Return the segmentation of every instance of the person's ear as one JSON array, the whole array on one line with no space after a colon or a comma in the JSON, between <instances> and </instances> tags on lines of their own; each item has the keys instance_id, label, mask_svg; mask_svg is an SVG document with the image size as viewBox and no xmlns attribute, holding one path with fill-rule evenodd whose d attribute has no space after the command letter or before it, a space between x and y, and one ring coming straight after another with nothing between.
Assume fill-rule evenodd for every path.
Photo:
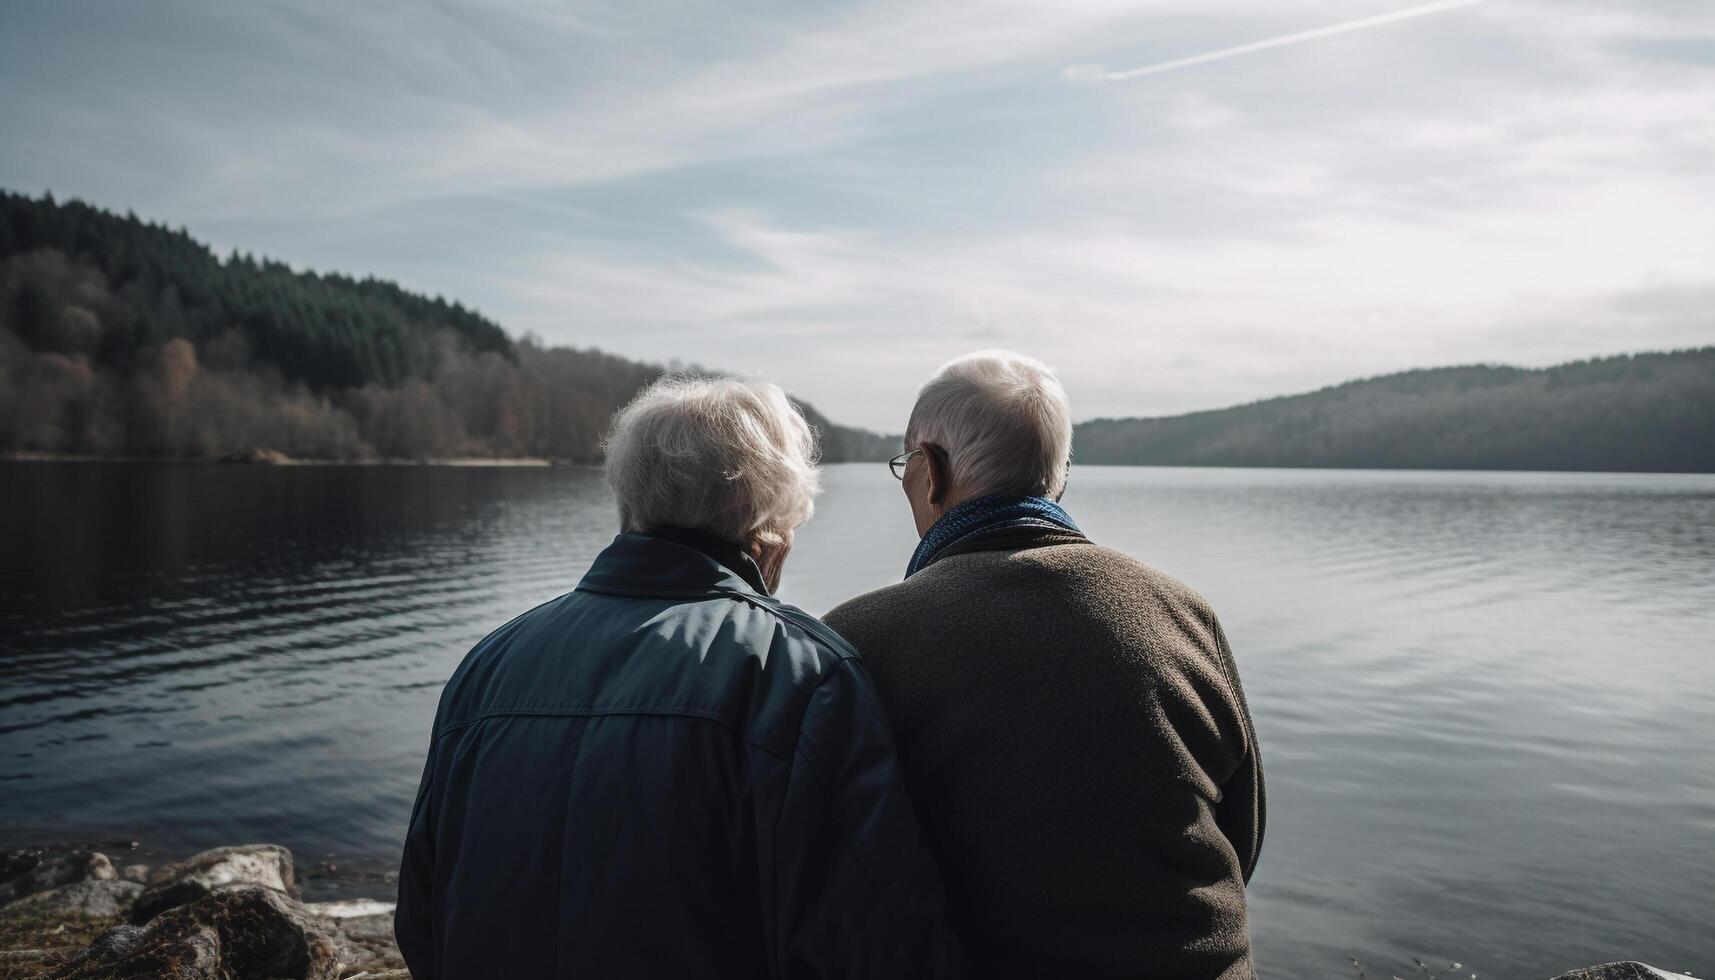
<instances>
[{"instance_id":1,"label":"person's ear","mask_svg":"<svg viewBox=\"0 0 1715 980\"><path fill-rule=\"evenodd\" d=\"M763 531L754 536L749 543L747 550L758 565L769 591L777 590L782 579L785 561L790 552L795 534L791 531L781 532Z\"/></svg>"},{"instance_id":2,"label":"person's ear","mask_svg":"<svg viewBox=\"0 0 1715 980\"><path fill-rule=\"evenodd\" d=\"M951 489L950 461L940 446L924 442L921 446L926 467L926 494L929 503L939 505L945 501Z\"/></svg>"}]
</instances>

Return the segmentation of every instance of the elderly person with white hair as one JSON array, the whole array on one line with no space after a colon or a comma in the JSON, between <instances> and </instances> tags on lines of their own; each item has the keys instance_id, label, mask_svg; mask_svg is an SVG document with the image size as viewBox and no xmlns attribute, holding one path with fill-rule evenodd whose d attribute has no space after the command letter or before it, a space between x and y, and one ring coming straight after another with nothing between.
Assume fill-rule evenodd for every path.
<instances>
[{"instance_id":1,"label":"elderly person with white hair","mask_svg":"<svg viewBox=\"0 0 1715 980\"><path fill-rule=\"evenodd\" d=\"M863 653L889 716L906 782L947 885L948 915L981 977L1253 978L1244 889L1257 862L1264 826L1264 791L1255 735L1228 642L1207 603L1184 584L1087 539L1058 501L1067 482L1073 432L1065 393L1050 370L1033 359L1006 352L979 352L946 364L922 388L906 428L906 452L892 460L921 536L903 582L850 600L825 618Z\"/></svg>"},{"instance_id":2,"label":"elderly person with white hair","mask_svg":"<svg viewBox=\"0 0 1715 980\"><path fill-rule=\"evenodd\" d=\"M819 482L813 433L777 385L679 377L650 386L619 414L607 442L606 474L618 501L622 531L571 592L523 614L478 643L444 688L404 851L394 931L416 980L476 977L909 977L959 974L959 953L945 922L940 885L903 788L885 718L861 662L846 643L812 617L773 597L797 527L810 518Z\"/></svg>"}]
</instances>

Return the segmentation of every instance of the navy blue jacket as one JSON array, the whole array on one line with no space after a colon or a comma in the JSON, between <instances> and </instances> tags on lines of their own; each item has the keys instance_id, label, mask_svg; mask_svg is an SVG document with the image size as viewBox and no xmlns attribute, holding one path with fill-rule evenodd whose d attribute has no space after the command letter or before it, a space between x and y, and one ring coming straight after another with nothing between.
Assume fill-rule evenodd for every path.
<instances>
[{"instance_id":1,"label":"navy blue jacket","mask_svg":"<svg viewBox=\"0 0 1715 980\"><path fill-rule=\"evenodd\" d=\"M395 928L400 948L416 980L486 977L941 977L960 971L959 952L944 922L942 890L901 782L891 737L870 680L854 650L815 618L768 595L747 555L691 532L621 535L600 555L575 591L529 611L488 636L467 655L444 690L402 860Z\"/></svg>"}]
</instances>

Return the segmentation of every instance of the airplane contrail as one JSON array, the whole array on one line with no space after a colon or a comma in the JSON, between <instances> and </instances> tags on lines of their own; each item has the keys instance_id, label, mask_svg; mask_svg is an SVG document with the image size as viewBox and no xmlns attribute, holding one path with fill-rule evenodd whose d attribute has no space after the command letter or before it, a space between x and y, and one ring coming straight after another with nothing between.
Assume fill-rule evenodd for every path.
<instances>
[{"instance_id":1,"label":"airplane contrail","mask_svg":"<svg viewBox=\"0 0 1715 980\"><path fill-rule=\"evenodd\" d=\"M1388 13L1367 17L1236 46L1138 68L1102 73L1095 77L1110 81L1126 80L1330 36L1476 4L1485 0L1439 0L1433 2Z\"/></svg>"}]
</instances>

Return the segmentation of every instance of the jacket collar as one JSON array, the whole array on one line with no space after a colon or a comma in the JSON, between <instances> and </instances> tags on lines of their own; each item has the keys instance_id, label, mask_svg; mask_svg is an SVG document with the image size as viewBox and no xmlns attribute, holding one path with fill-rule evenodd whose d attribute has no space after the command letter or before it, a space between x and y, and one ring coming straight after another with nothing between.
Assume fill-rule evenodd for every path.
<instances>
[{"instance_id":1,"label":"jacket collar","mask_svg":"<svg viewBox=\"0 0 1715 980\"><path fill-rule=\"evenodd\" d=\"M1082 532L1050 527L1018 526L979 532L948 545L935 555L935 562L957 555L988 551L1003 551L1014 552L1066 544L1089 544L1089 539Z\"/></svg>"},{"instance_id":2,"label":"jacket collar","mask_svg":"<svg viewBox=\"0 0 1715 980\"><path fill-rule=\"evenodd\" d=\"M759 567L741 548L702 532L678 528L659 528L648 533L622 532L599 554L577 587L581 591L618 595L668 597L702 597L713 593L728 592L768 595Z\"/></svg>"},{"instance_id":3,"label":"jacket collar","mask_svg":"<svg viewBox=\"0 0 1715 980\"><path fill-rule=\"evenodd\" d=\"M1025 528L1080 533L1077 524L1057 502L1044 496L993 494L961 502L944 513L924 534L911 557L906 573L907 578L931 564L952 546L971 538L1003 530Z\"/></svg>"}]
</instances>

